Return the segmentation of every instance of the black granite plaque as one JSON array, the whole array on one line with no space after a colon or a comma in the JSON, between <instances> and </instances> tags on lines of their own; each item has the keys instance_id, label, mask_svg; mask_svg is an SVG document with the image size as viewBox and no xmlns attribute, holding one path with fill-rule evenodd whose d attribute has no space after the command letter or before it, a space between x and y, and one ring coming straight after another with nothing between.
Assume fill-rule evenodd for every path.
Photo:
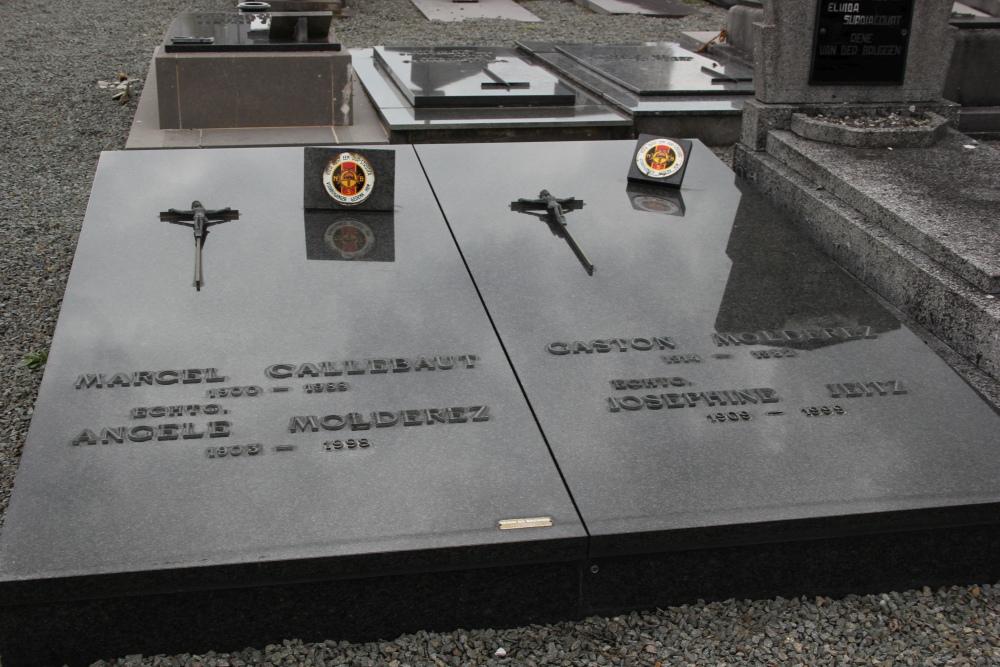
<instances>
[{"instance_id":1,"label":"black granite plaque","mask_svg":"<svg viewBox=\"0 0 1000 667\"><path fill-rule=\"evenodd\" d=\"M278 13L274 35L266 26L271 19L271 14L203 12L181 13L173 22L167 32L164 44L165 52L172 53L272 52L341 51L341 43L328 31L307 31L305 41L296 41L295 28L300 19L313 20L312 25L316 25L316 13ZM328 28L330 15L326 13L326 27Z\"/></svg>"},{"instance_id":2,"label":"black granite plaque","mask_svg":"<svg viewBox=\"0 0 1000 667\"><path fill-rule=\"evenodd\" d=\"M358 211L393 211L395 203L395 151L383 149L336 147L306 147L304 151L303 192L303 208L308 209L328 209Z\"/></svg>"},{"instance_id":3,"label":"black granite plaque","mask_svg":"<svg viewBox=\"0 0 1000 667\"><path fill-rule=\"evenodd\" d=\"M557 78L526 59L514 49L501 47L374 47L374 60L392 77L393 81L414 108L429 107L572 106L576 101L576 93Z\"/></svg>"},{"instance_id":4,"label":"black granite plaque","mask_svg":"<svg viewBox=\"0 0 1000 667\"><path fill-rule=\"evenodd\" d=\"M818 5L812 64L809 83L813 85L899 85L903 83L907 50L914 0L855 0L848 2L832 2L828 0L817 0Z\"/></svg>"},{"instance_id":5,"label":"black granite plaque","mask_svg":"<svg viewBox=\"0 0 1000 667\"><path fill-rule=\"evenodd\" d=\"M542 152L532 145L420 146L416 148L475 281L589 531L593 557L870 533L983 521L1000 502L1000 465L996 435L1000 419L986 403L854 279L800 236L776 210L734 182L734 174L697 141L684 184L685 218L674 220L635 207L627 196L624 163L634 155L635 142L549 143ZM581 195L587 205L566 215L574 237L598 269L588 276L567 244L554 241L547 226L509 209L509 202L524 195L525 183L537 184L560 196ZM752 571L725 559L716 576L753 578ZM637 591L645 586L637 568L618 572ZM664 568L663 591L688 575ZM489 172L464 171L461 165L489 162ZM583 584L615 576L604 566Z\"/></svg>"},{"instance_id":6,"label":"black granite plaque","mask_svg":"<svg viewBox=\"0 0 1000 667\"><path fill-rule=\"evenodd\" d=\"M630 183L640 183L648 185L675 188L680 188L687 170L692 150L692 141L682 139L673 139L646 134L640 134L635 146L628 170L627 179Z\"/></svg>"},{"instance_id":7,"label":"black granite plaque","mask_svg":"<svg viewBox=\"0 0 1000 667\"><path fill-rule=\"evenodd\" d=\"M0 542L0 652L4 665L88 665L103 656L261 645L304 630L314 638L391 636L426 622L460 625L464 615L486 613L477 623L508 623L527 598L536 618L573 612L578 598L578 572L570 563L585 558L585 531L499 344L412 148L395 150L402 207L394 214L320 211L302 220L302 148L110 152L102 156ZM371 256L392 245L392 261L312 261L305 247L311 225L322 218L323 232L348 214L376 234ZM214 226L203 248L205 283L199 292L191 287L192 230L159 221L157 212L188 207L194 198L210 209L238 208L240 219ZM389 245L380 232L396 222ZM450 618L433 620L435 605Z\"/></svg>"},{"instance_id":8,"label":"black granite plaque","mask_svg":"<svg viewBox=\"0 0 1000 667\"><path fill-rule=\"evenodd\" d=\"M705 57L686 50L674 43L660 43L640 45L602 45L556 44L554 49L640 96L687 95L728 95L753 92L752 73L747 69L734 64L724 65Z\"/></svg>"}]
</instances>

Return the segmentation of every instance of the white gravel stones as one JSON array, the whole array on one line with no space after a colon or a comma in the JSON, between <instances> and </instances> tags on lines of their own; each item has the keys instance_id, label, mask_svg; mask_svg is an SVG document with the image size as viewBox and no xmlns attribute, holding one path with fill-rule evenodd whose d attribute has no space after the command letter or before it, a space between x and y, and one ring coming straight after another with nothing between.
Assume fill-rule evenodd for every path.
<instances>
[{"instance_id":1,"label":"white gravel stones","mask_svg":"<svg viewBox=\"0 0 1000 667\"><path fill-rule=\"evenodd\" d=\"M134 86L132 101L121 107L96 82L115 79L119 71L143 80L152 54L170 20L181 11L230 11L232 0L149 0L127 3L117 0L88 0L84 3L20 0L0 3L0 231L4 249L0 256L0 520L5 511L41 374L18 365L25 353L48 348L65 286L99 151L123 149L141 84ZM308 645L296 640L229 653L117 658L96 665L219 667L262 665L445 667L449 665L766 665L1000 665L1000 590L992 586L916 591L842 599L727 601L543 626L404 635L392 641L357 644L330 641ZM544 21L535 25L491 20L439 23L426 22L408 0L355 0L356 16L335 24L346 46L461 44L503 45L516 39L608 43L675 40L682 30L721 30L725 12L700 0L688 0L704 13L681 20L596 16L568 0L525 0L523 4Z\"/></svg>"}]
</instances>

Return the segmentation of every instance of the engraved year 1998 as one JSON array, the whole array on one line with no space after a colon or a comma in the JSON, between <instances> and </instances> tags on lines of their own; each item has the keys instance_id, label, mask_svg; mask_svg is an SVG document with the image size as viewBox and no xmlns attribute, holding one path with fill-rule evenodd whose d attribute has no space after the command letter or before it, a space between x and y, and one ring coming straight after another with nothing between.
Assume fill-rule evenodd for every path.
<instances>
[{"instance_id":1,"label":"engraved year 1998","mask_svg":"<svg viewBox=\"0 0 1000 667\"><path fill-rule=\"evenodd\" d=\"M842 415L846 414L846 409L839 405L827 406L811 406L802 408L801 411L807 417Z\"/></svg>"},{"instance_id":2,"label":"engraved year 1998","mask_svg":"<svg viewBox=\"0 0 1000 667\"><path fill-rule=\"evenodd\" d=\"M327 441L323 443L324 451L337 451L359 449L366 449L371 447L372 443L366 438L352 439Z\"/></svg>"}]
</instances>

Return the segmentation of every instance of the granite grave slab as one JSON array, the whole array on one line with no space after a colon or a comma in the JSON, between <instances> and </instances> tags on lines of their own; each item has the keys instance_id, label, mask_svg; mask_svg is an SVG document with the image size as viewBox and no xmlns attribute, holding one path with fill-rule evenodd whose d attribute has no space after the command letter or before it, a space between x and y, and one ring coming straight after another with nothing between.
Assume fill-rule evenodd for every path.
<instances>
[{"instance_id":1,"label":"granite grave slab","mask_svg":"<svg viewBox=\"0 0 1000 667\"><path fill-rule=\"evenodd\" d=\"M388 47L378 46L373 49L375 61L391 78L413 107L536 106L560 106L573 105L577 99L573 89L548 72L528 62L515 49L498 47Z\"/></svg>"},{"instance_id":2,"label":"granite grave slab","mask_svg":"<svg viewBox=\"0 0 1000 667\"><path fill-rule=\"evenodd\" d=\"M612 15L638 14L656 17L679 18L699 13L695 8L678 0L575 0L578 4L599 14Z\"/></svg>"},{"instance_id":3,"label":"granite grave slab","mask_svg":"<svg viewBox=\"0 0 1000 667\"><path fill-rule=\"evenodd\" d=\"M591 139L622 138L630 136L632 121L595 96L546 71L515 50L503 47L461 47L427 48L378 48L352 50L354 70L377 109L393 141L410 143L434 141L552 139L587 138ZM415 63L404 54L425 53L424 63ZM488 63L494 77L482 71Z\"/></svg>"},{"instance_id":4,"label":"granite grave slab","mask_svg":"<svg viewBox=\"0 0 1000 667\"><path fill-rule=\"evenodd\" d=\"M525 22L538 22L542 20L513 0L412 0L413 3L427 19L448 22L462 21L466 19L504 19Z\"/></svg>"},{"instance_id":5,"label":"granite grave slab","mask_svg":"<svg viewBox=\"0 0 1000 667\"><path fill-rule=\"evenodd\" d=\"M722 95L736 93L752 94L752 71L733 64L723 65L671 43L642 45L557 45L555 49L639 96L690 95Z\"/></svg>"},{"instance_id":6,"label":"granite grave slab","mask_svg":"<svg viewBox=\"0 0 1000 667\"><path fill-rule=\"evenodd\" d=\"M738 65L725 65L682 49L675 43L604 46L563 44L550 42L519 41L516 45L540 63L593 94L633 119L635 132L671 136L697 137L712 145L729 143L737 139L743 105L753 92L753 83L748 77L749 70ZM589 51L603 54L603 60L586 64L580 61Z\"/></svg>"},{"instance_id":7,"label":"granite grave slab","mask_svg":"<svg viewBox=\"0 0 1000 667\"><path fill-rule=\"evenodd\" d=\"M586 534L462 262L411 147L396 150L396 212L303 212L303 149L137 151L103 153L0 544L0 652L5 666L90 663L110 655L246 647L308 632L316 639L382 635L462 623L467 615L483 614L481 624L516 620L526 595L536 617L575 614ZM197 209L191 199L201 200L209 221L226 219L192 242L192 216L160 221L160 211ZM198 247L203 270L199 289L190 280ZM277 606L257 603L265 593Z\"/></svg>"},{"instance_id":8,"label":"granite grave slab","mask_svg":"<svg viewBox=\"0 0 1000 667\"><path fill-rule=\"evenodd\" d=\"M168 29L164 44L167 53L270 52L309 51L341 51L341 44L330 32L331 12L282 12L273 14L188 12L177 16ZM301 42L296 39L295 30L299 18L306 18L311 28Z\"/></svg>"},{"instance_id":9,"label":"granite grave slab","mask_svg":"<svg viewBox=\"0 0 1000 667\"><path fill-rule=\"evenodd\" d=\"M311 127L353 124L353 96L350 57L329 29L331 13L293 12L267 14L213 13L188 12L178 16L154 54L159 130L236 128ZM322 19L316 33L295 30L300 21L308 23L314 18ZM272 25L254 26L262 17L267 18Z\"/></svg>"},{"instance_id":10,"label":"granite grave slab","mask_svg":"<svg viewBox=\"0 0 1000 667\"><path fill-rule=\"evenodd\" d=\"M619 608L626 589L649 605L676 598L675 582L696 598L695 572L712 582L739 580L727 593L773 594L824 562L834 576L805 590L849 590L877 570L881 587L911 576L923 567L903 545L924 545L930 529L950 530L958 525L986 526L989 559L996 558L1000 492L997 433L1000 417L938 357L857 281L804 239L764 198L734 182L733 174L702 145L696 142L682 190L684 216L656 215L636 207L625 180L635 142L550 144L544 152L522 145L416 146L417 151L521 383L587 526L593 567L584 578L584 610ZM511 203L542 188L559 198L579 198L583 205L564 212L565 223L594 268L586 272L578 256L544 222L511 209ZM452 188L459 163L490 162L489 174L465 173L466 188ZM795 543L783 559L770 547L750 548L768 542ZM873 557L885 547L907 563Z\"/></svg>"}]
</instances>

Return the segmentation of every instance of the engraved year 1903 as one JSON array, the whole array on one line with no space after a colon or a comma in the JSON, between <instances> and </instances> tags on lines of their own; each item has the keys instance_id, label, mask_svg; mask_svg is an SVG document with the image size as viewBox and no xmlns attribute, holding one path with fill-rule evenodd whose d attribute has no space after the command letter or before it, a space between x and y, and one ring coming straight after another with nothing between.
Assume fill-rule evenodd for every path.
<instances>
[{"instance_id":1,"label":"engraved year 1903","mask_svg":"<svg viewBox=\"0 0 1000 667\"><path fill-rule=\"evenodd\" d=\"M220 458L234 458L243 456L245 454L251 457L259 455L262 451L263 447L260 443L253 443L245 446L238 445L211 447L206 449L206 456L211 459Z\"/></svg>"}]
</instances>

